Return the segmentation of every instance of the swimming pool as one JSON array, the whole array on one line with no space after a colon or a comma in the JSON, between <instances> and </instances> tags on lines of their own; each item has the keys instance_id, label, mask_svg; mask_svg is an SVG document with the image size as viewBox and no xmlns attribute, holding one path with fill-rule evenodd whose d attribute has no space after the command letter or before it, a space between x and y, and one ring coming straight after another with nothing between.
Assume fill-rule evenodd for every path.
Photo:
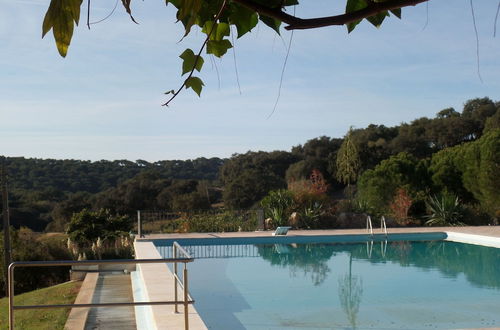
<instances>
[{"instance_id":1,"label":"swimming pool","mask_svg":"<svg viewBox=\"0 0 500 330\"><path fill-rule=\"evenodd\" d=\"M189 265L190 291L196 301L195 306L208 328L224 330L257 329L446 329L455 328L483 328L500 327L500 249L446 241L439 234L403 236L391 235L388 241L379 237L374 242L358 235L351 237L284 237L276 238L179 240L197 260ZM154 241L163 257L169 257L169 241Z\"/></svg>"}]
</instances>

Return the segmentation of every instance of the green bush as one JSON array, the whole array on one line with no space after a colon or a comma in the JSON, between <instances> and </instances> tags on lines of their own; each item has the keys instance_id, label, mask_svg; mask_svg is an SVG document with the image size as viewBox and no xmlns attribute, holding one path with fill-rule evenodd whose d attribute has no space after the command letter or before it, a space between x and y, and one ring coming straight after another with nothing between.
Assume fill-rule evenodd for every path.
<instances>
[{"instance_id":1,"label":"green bush","mask_svg":"<svg viewBox=\"0 0 500 330\"><path fill-rule=\"evenodd\" d=\"M65 260L71 259L71 254L64 248L64 239L40 239L40 234L34 232L27 228L23 227L18 230L11 229L10 235L11 239L12 261L22 261ZM61 266L63 267L52 267L20 268L16 269L15 276L16 280L15 285L15 289L16 293L21 293L67 281L69 278L69 267ZM0 297L4 295L5 291L4 266L3 232L0 232Z\"/></svg>"},{"instance_id":2,"label":"green bush","mask_svg":"<svg viewBox=\"0 0 500 330\"><path fill-rule=\"evenodd\" d=\"M288 219L291 213L291 208L294 202L292 192L284 189L271 191L261 202L261 206L263 207L265 216L271 218L275 226L283 226L288 223Z\"/></svg>"},{"instance_id":3,"label":"green bush","mask_svg":"<svg viewBox=\"0 0 500 330\"><path fill-rule=\"evenodd\" d=\"M90 245L95 242L100 238L102 240L112 240L123 236L127 236L133 225L131 219L126 216L113 215L107 210L102 209L98 211L92 211L85 209L80 212L73 215L69 224L67 232L71 241L81 245Z\"/></svg>"},{"instance_id":4,"label":"green bush","mask_svg":"<svg viewBox=\"0 0 500 330\"><path fill-rule=\"evenodd\" d=\"M462 221L464 214L464 209L461 204L457 196L453 194L449 193L444 193L439 196L431 196L427 202L427 206L431 214L426 217L427 218L426 225L433 226L454 226L465 225Z\"/></svg>"}]
</instances>

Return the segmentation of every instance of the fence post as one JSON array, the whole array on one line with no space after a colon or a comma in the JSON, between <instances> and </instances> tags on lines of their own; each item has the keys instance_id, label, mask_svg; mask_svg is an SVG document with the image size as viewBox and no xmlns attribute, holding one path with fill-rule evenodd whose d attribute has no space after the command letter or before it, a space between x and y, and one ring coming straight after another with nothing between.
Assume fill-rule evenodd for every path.
<instances>
[{"instance_id":1,"label":"fence post","mask_svg":"<svg viewBox=\"0 0 500 330\"><path fill-rule=\"evenodd\" d=\"M184 297L184 314L185 326L185 330L189 330L189 320L188 305L189 307L188 298L189 300L188 291L188 276L187 265L188 264L184 263L183 277Z\"/></svg>"},{"instance_id":2,"label":"fence post","mask_svg":"<svg viewBox=\"0 0 500 330\"><path fill-rule=\"evenodd\" d=\"M178 285L177 281L178 275L178 263L176 262L174 262L174 301L175 299L174 312L177 313L178 313L178 303L177 305L178 297ZM175 244L173 244L173 258L176 259L177 259L177 248Z\"/></svg>"},{"instance_id":3,"label":"fence post","mask_svg":"<svg viewBox=\"0 0 500 330\"><path fill-rule=\"evenodd\" d=\"M14 267L11 263L8 268L8 284L7 282L8 290L9 312L9 330L14 330L14 277Z\"/></svg>"},{"instance_id":4,"label":"fence post","mask_svg":"<svg viewBox=\"0 0 500 330\"><path fill-rule=\"evenodd\" d=\"M264 213L263 209L258 209L256 210L257 222L258 226L257 230L265 230L264 221Z\"/></svg>"},{"instance_id":5,"label":"fence post","mask_svg":"<svg viewBox=\"0 0 500 330\"><path fill-rule=\"evenodd\" d=\"M139 210L137 210L137 220L138 234L139 238L140 238L144 237L142 233L142 228L141 211Z\"/></svg>"}]
</instances>

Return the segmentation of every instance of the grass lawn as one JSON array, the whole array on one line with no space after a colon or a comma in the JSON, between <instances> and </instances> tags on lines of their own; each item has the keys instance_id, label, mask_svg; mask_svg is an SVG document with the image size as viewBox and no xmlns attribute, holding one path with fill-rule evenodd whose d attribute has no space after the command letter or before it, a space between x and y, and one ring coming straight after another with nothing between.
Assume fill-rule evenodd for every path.
<instances>
[{"instance_id":1,"label":"grass lawn","mask_svg":"<svg viewBox=\"0 0 500 330\"><path fill-rule=\"evenodd\" d=\"M15 296L14 301L15 305L31 305L54 304L64 304L73 303L79 291L82 282L67 282L58 285L29 292ZM14 325L15 329L27 329L25 330L36 329L63 329L70 309L64 309L58 308L56 309L45 309L23 310L15 312L15 321ZM0 301L0 330L8 329L8 299L3 297Z\"/></svg>"}]
</instances>

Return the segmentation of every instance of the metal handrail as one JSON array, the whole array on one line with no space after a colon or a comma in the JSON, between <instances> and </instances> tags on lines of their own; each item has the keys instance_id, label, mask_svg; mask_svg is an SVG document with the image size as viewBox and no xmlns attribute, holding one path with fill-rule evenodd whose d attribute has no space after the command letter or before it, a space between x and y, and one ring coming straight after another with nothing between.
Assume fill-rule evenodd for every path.
<instances>
[{"instance_id":1,"label":"metal handrail","mask_svg":"<svg viewBox=\"0 0 500 330\"><path fill-rule=\"evenodd\" d=\"M184 309L185 329L189 330L188 313L188 305L194 303L188 293L188 282L187 263L195 261L177 242L173 242L174 258L154 259L135 259L89 260L76 261L72 260L50 261L20 261L11 263L8 268L9 318L9 329L14 330L14 310L40 309L59 308L78 308L101 307L137 306L160 305L174 305L177 313L177 304L184 304ZM154 263L174 263L174 281L175 301L135 302L107 303L74 304L40 305L14 305L14 271L16 267L33 267L56 266L71 266L94 265L117 264L150 264ZM177 263L184 263L184 269L182 282L177 273ZM184 293L184 301L178 301L177 292L179 285ZM185 256L181 258L176 258L178 251Z\"/></svg>"},{"instance_id":2,"label":"metal handrail","mask_svg":"<svg viewBox=\"0 0 500 330\"><path fill-rule=\"evenodd\" d=\"M373 228L371 218L368 214L366 221L366 223L367 229L371 236L373 237Z\"/></svg>"},{"instance_id":3,"label":"metal handrail","mask_svg":"<svg viewBox=\"0 0 500 330\"><path fill-rule=\"evenodd\" d=\"M386 225L386 221L384 216L382 216L381 219L381 231L383 231L384 232L386 237L388 236L387 226Z\"/></svg>"}]
</instances>

